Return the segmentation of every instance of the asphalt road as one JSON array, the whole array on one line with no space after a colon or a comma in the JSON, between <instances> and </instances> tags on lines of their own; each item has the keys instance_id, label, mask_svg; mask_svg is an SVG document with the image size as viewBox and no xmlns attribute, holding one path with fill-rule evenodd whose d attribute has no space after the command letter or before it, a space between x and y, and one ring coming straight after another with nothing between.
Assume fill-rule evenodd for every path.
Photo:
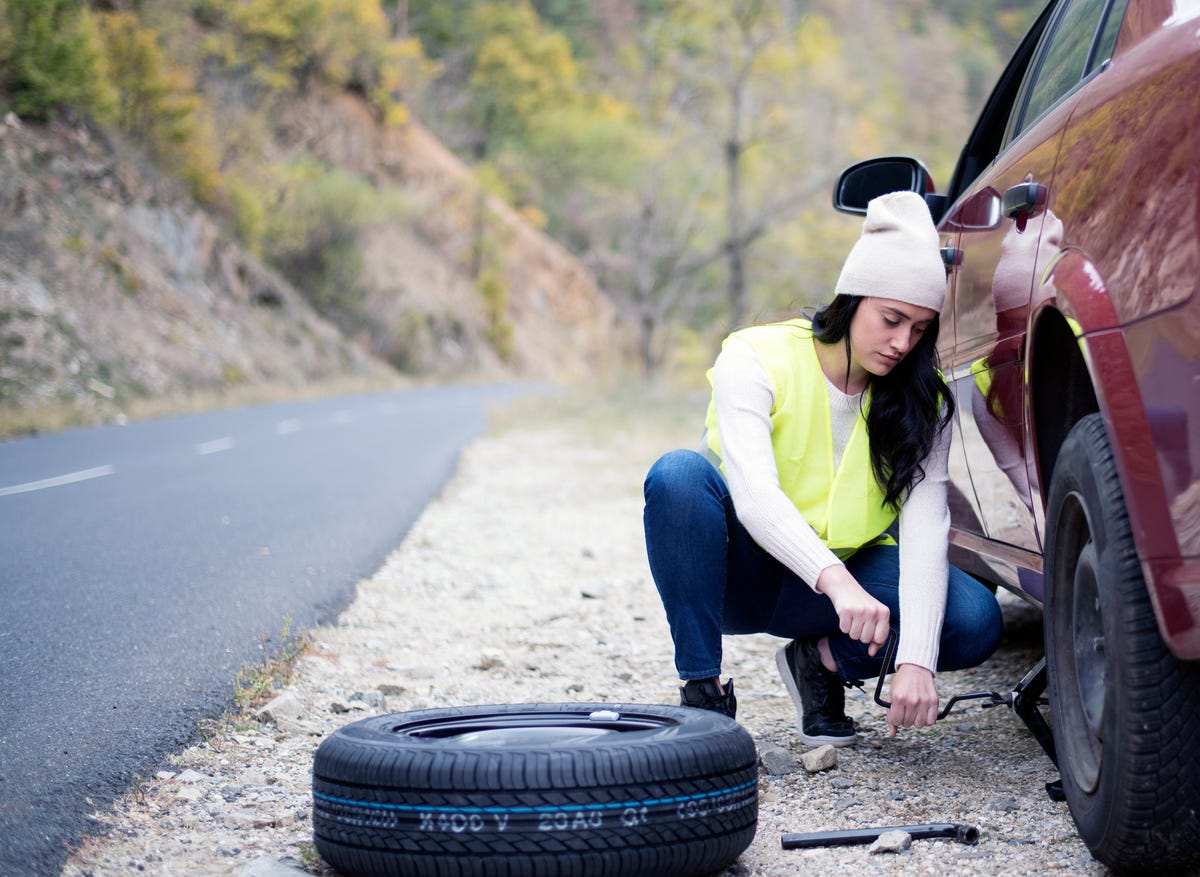
<instances>
[{"instance_id":1,"label":"asphalt road","mask_svg":"<svg viewBox=\"0 0 1200 877\"><path fill-rule=\"evenodd\" d=\"M529 389L506 386L423 389L253 408L67 432L0 443L0 874L57 874L80 836L96 829L88 818L197 735L198 722L226 709L238 670L277 645L289 618L294 629L328 621L350 601L355 583L375 572L452 472L461 446L484 429L488 405Z\"/></svg>"}]
</instances>

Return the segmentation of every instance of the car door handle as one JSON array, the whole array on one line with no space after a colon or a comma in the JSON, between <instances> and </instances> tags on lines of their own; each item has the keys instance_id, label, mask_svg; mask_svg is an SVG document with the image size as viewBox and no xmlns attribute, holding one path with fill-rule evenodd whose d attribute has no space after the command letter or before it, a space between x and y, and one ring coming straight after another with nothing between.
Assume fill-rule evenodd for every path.
<instances>
[{"instance_id":1,"label":"car door handle","mask_svg":"<svg viewBox=\"0 0 1200 877\"><path fill-rule=\"evenodd\" d=\"M1011 187L1002 194L1002 211L1004 215L1016 221L1022 231L1026 220L1041 213L1045 208L1048 196L1048 188L1037 183L1027 181Z\"/></svg>"},{"instance_id":2,"label":"car door handle","mask_svg":"<svg viewBox=\"0 0 1200 877\"><path fill-rule=\"evenodd\" d=\"M940 248L941 255L947 274L962 264L963 256L963 251L959 248L949 246Z\"/></svg>"}]
</instances>

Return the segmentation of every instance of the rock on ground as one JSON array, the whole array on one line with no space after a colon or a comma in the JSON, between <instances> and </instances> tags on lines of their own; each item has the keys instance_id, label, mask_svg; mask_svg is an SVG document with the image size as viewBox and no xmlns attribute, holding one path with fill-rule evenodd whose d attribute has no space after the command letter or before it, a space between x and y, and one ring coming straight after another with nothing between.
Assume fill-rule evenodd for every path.
<instances>
[{"instance_id":1,"label":"rock on ground","mask_svg":"<svg viewBox=\"0 0 1200 877\"><path fill-rule=\"evenodd\" d=\"M647 567L641 529L641 484L647 467L666 449L694 445L703 411L702 398L663 396L630 400L540 401L502 414L489 433L464 451L457 475L335 624L312 631L312 645L299 660L279 718L262 722L251 713L205 727L202 741L131 782L131 792L110 812L96 814L110 833L87 840L62 873L68 877L133 874L252 877L274 862L286 873L331 874L311 845L311 762L319 741L339 726L377 712L493 702L574 701L679 702L667 626ZM1023 725L1007 708L961 710L932 728L888 737L884 714L867 692L852 691L847 706L861 729L857 746L838 750L836 767L816 773L759 771L760 821L755 841L724 876L842 874L1104 875L1078 838L1065 804L1049 800L1043 786L1058 774ZM799 762L804 752L791 703L777 677L773 656L781 641L767 635L726 638L725 672L738 680L739 718L763 751L782 750ZM785 833L926 823L963 822L980 828L978 846L922 840L901 855L869 856L866 846L783 851L779 840ZM1005 597L1006 634L999 653L982 668L939 677L941 697L981 689L1006 690L1041 656L1038 612Z\"/></svg>"}]
</instances>

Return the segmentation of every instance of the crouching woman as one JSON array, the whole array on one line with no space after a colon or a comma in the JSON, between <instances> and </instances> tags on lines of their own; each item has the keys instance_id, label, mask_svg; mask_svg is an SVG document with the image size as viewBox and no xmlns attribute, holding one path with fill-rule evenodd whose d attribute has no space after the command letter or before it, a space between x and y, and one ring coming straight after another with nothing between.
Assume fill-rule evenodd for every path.
<instances>
[{"instance_id":1,"label":"crouching woman","mask_svg":"<svg viewBox=\"0 0 1200 877\"><path fill-rule=\"evenodd\" d=\"M936 364L938 322L947 289L938 236L924 201L913 193L894 193L871 201L862 232L844 264L831 302L812 317L746 328L727 337L709 375L712 391L701 448L668 452L653 465L645 481L644 528L651 571L671 629L683 704L736 715L732 680L721 681L722 634L767 633L790 640L777 651L777 668L796 707L802 740L809 744L849 745L855 741L855 725L845 714L844 683L886 673L881 650L894 626L900 631L887 717L889 729L931 726L938 712L936 673L979 665L994 651L1003 625L995 596L977 580L948 564L947 462L954 402ZM898 543L886 533L898 517Z\"/></svg>"}]
</instances>

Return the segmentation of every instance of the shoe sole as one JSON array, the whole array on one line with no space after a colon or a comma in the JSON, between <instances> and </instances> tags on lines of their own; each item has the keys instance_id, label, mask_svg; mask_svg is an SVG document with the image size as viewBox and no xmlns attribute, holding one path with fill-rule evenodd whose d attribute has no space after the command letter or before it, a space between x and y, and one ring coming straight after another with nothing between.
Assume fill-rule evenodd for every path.
<instances>
[{"instance_id":1,"label":"shoe sole","mask_svg":"<svg viewBox=\"0 0 1200 877\"><path fill-rule=\"evenodd\" d=\"M778 650L776 654L776 662L786 689L794 704L796 710L799 734L804 743L815 746L824 745L831 745L837 747L846 747L856 744L856 735L844 736L819 735L813 737L805 733L803 727L803 719L804 715L801 697L790 666L787 660L786 654L787 644Z\"/></svg>"}]
</instances>

